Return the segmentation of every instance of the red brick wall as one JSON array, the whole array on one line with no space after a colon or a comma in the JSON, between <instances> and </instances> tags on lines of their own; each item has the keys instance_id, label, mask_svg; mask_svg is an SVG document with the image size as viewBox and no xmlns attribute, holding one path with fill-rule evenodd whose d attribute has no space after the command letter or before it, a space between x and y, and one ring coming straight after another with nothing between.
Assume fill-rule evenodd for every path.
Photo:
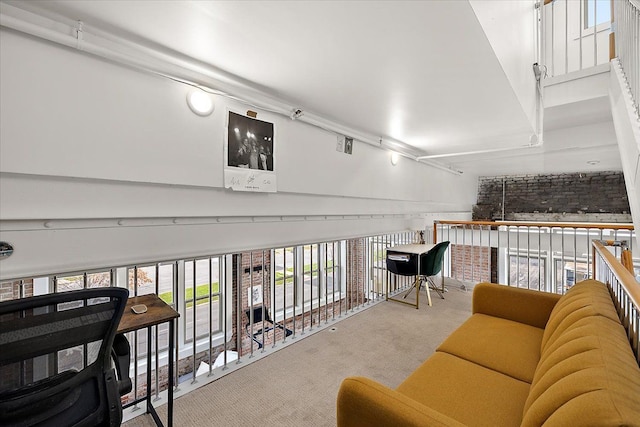
<instances>
[{"instance_id":1,"label":"red brick wall","mask_svg":"<svg viewBox=\"0 0 640 427\"><path fill-rule=\"evenodd\" d=\"M22 282L22 290L23 294L21 296L21 281L16 281L6 282L0 283L0 302L5 301L16 299L23 297L33 296L33 279L27 279Z\"/></svg>"},{"instance_id":2,"label":"red brick wall","mask_svg":"<svg viewBox=\"0 0 640 427\"><path fill-rule=\"evenodd\" d=\"M485 247L466 245L457 245L453 244L450 246L451 262L451 277L460 280L478 283L479 282L488 282L497 283L497 249Z\"/></svg>"}]
</instances>

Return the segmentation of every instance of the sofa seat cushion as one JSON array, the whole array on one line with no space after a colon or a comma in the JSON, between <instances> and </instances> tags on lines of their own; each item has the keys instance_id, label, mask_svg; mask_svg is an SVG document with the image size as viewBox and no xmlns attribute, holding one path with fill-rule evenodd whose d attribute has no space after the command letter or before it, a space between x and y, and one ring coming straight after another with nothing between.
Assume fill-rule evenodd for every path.
<instances>
[{"instance_id":1,"label":"sofa seat cushion","mask_svg":"<svg viewBox=\"0 0 640 427\"><path fill-rule=\"evenodd\" d=\"M466 321L437 348L437 351L445 352L504 374L525 382L531 383L535 370L540 358L541 341L545 330L539 328L505 319L481 314L474 314Z\"/></svg>"},{"instance_id":2,"label":"sofa seat cushion","mask_svg":"<svg viewBox=\"0 0 640 427\"><path fill-rule=\"evenodd\" d=\"M415 400L468 426L519 426L522 419L523 408L529 392L529 384L450 354L442 352L436 352L404 381L397 389L398 392Z\"/></svg>"}]
</instances>

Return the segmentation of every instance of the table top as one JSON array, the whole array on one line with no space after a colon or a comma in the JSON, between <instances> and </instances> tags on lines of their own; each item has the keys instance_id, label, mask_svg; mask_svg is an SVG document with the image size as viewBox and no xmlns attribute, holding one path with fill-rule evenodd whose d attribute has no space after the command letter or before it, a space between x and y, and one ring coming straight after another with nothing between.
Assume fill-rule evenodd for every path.
<instances>
[{"instance_id":1,"label":"table top","mask_svg":"<svg viewBox=\"0 0 640 427\"><path fill-rule=\"evenodd\" d=\"M118 327L117 333L125 333L166 322L179 317L179 313L175 311L172 307L167 304L155 294L149 294L140 296L131 297L127 300L126 307ZM140 314L136 314L131 310L131 306L142 304L147 305L147 312Z\"/></svg>"},{"instance_id":2,"label":"table top","mask_svg":"<svg viewBox=\"0 0 640 427\"><path fill-rule=\"evenodd\" d=\"M433 248L436 244L405 244L403 245L398 245L387 248L387 251L398 252L402 253L415 254L419 255L427 252Z\"/></svg>"}]
</instances>

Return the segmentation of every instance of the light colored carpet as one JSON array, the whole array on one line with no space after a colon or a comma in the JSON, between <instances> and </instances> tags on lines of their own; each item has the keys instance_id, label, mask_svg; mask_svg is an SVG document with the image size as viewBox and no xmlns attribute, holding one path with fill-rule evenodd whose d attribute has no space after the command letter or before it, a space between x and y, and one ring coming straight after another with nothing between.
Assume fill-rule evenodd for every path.
<instances>
[{"instance_id":1,"label":"light colored carpet","mask_svg":"<svg viewBox=\"0 0 640 427\"><path fill-rule=\"evenodd\" d=\"M304 339L297 338L298 342L244 367L176 400L174 406L174 426L188 426L336 426L336 397L341 382L345 377L355 375L367 376L393 388L397 387L407 376L432 354L437 346L471 314L471 290L464 291L450 281L444 301L432 292L433 306L429 307L423 290L420 310L407 305L389 301L380 303ZM126 423L124 427L145 427L154 425L150 415L142 415ZM166 416L166 404L157 410L164 421Z\"/></svg>"}]
</instances>

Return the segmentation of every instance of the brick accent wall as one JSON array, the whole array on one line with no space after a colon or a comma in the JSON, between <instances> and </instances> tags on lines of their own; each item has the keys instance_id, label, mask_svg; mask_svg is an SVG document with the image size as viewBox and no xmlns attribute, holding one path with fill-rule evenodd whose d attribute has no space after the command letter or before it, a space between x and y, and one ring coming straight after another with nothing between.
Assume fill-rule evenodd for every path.
<instances>
[{"instance_id":1,"label":"brick accent wall","mask_svg":"<svg viewBox=\"0 0 640 427\"><path fill-rule=\"evenodd\" d=\"M368 300L364 294L365 260L365 239L353 239L347 241L347 287L346 291L347 293L346 301L347 309L351 309L355 306L362 304Z\"/></svg>"},{"instance_id":2,"label":"brick accent wall","mask_svg":"<svg viewBox=\"0 0 640 427\"><path fill-rule=\"evenodd\" d=\"M504 185L504 220L622 222L631 222L630 208L624 180L623 172L610 171L606 172L597 172L562 174L525 175L479 177L477 203L474 209L473 220L502 220L503 196Z\"/></svg>"},{"instance_id":3,"label":"brick accent wall","mask_svg":"<svg viewBox=\"0 0 640 427\"><path fill-rule=\"evenodd\" d=\"M497 248L491 248L467 245L455 245L450 245L451 257L451 277L460 280L472 282L488 282L497 283L498 278L497 265Z\"/></svg>"},{"instance_id":4,"label":"brick accent wall","mask_svg":"<svg viewBox=\"0 0 640 427\"><path fill-rule=\"evenodd\" d=\"M18 299L22 297L26 297L33 296L33 279L27 279L22 282L22 291L21 288L21 282L19 281L4 282L0 283L0 302L9 300ZM23 293L21 296L21 292Z\"/></svg>"}]
</instances>

